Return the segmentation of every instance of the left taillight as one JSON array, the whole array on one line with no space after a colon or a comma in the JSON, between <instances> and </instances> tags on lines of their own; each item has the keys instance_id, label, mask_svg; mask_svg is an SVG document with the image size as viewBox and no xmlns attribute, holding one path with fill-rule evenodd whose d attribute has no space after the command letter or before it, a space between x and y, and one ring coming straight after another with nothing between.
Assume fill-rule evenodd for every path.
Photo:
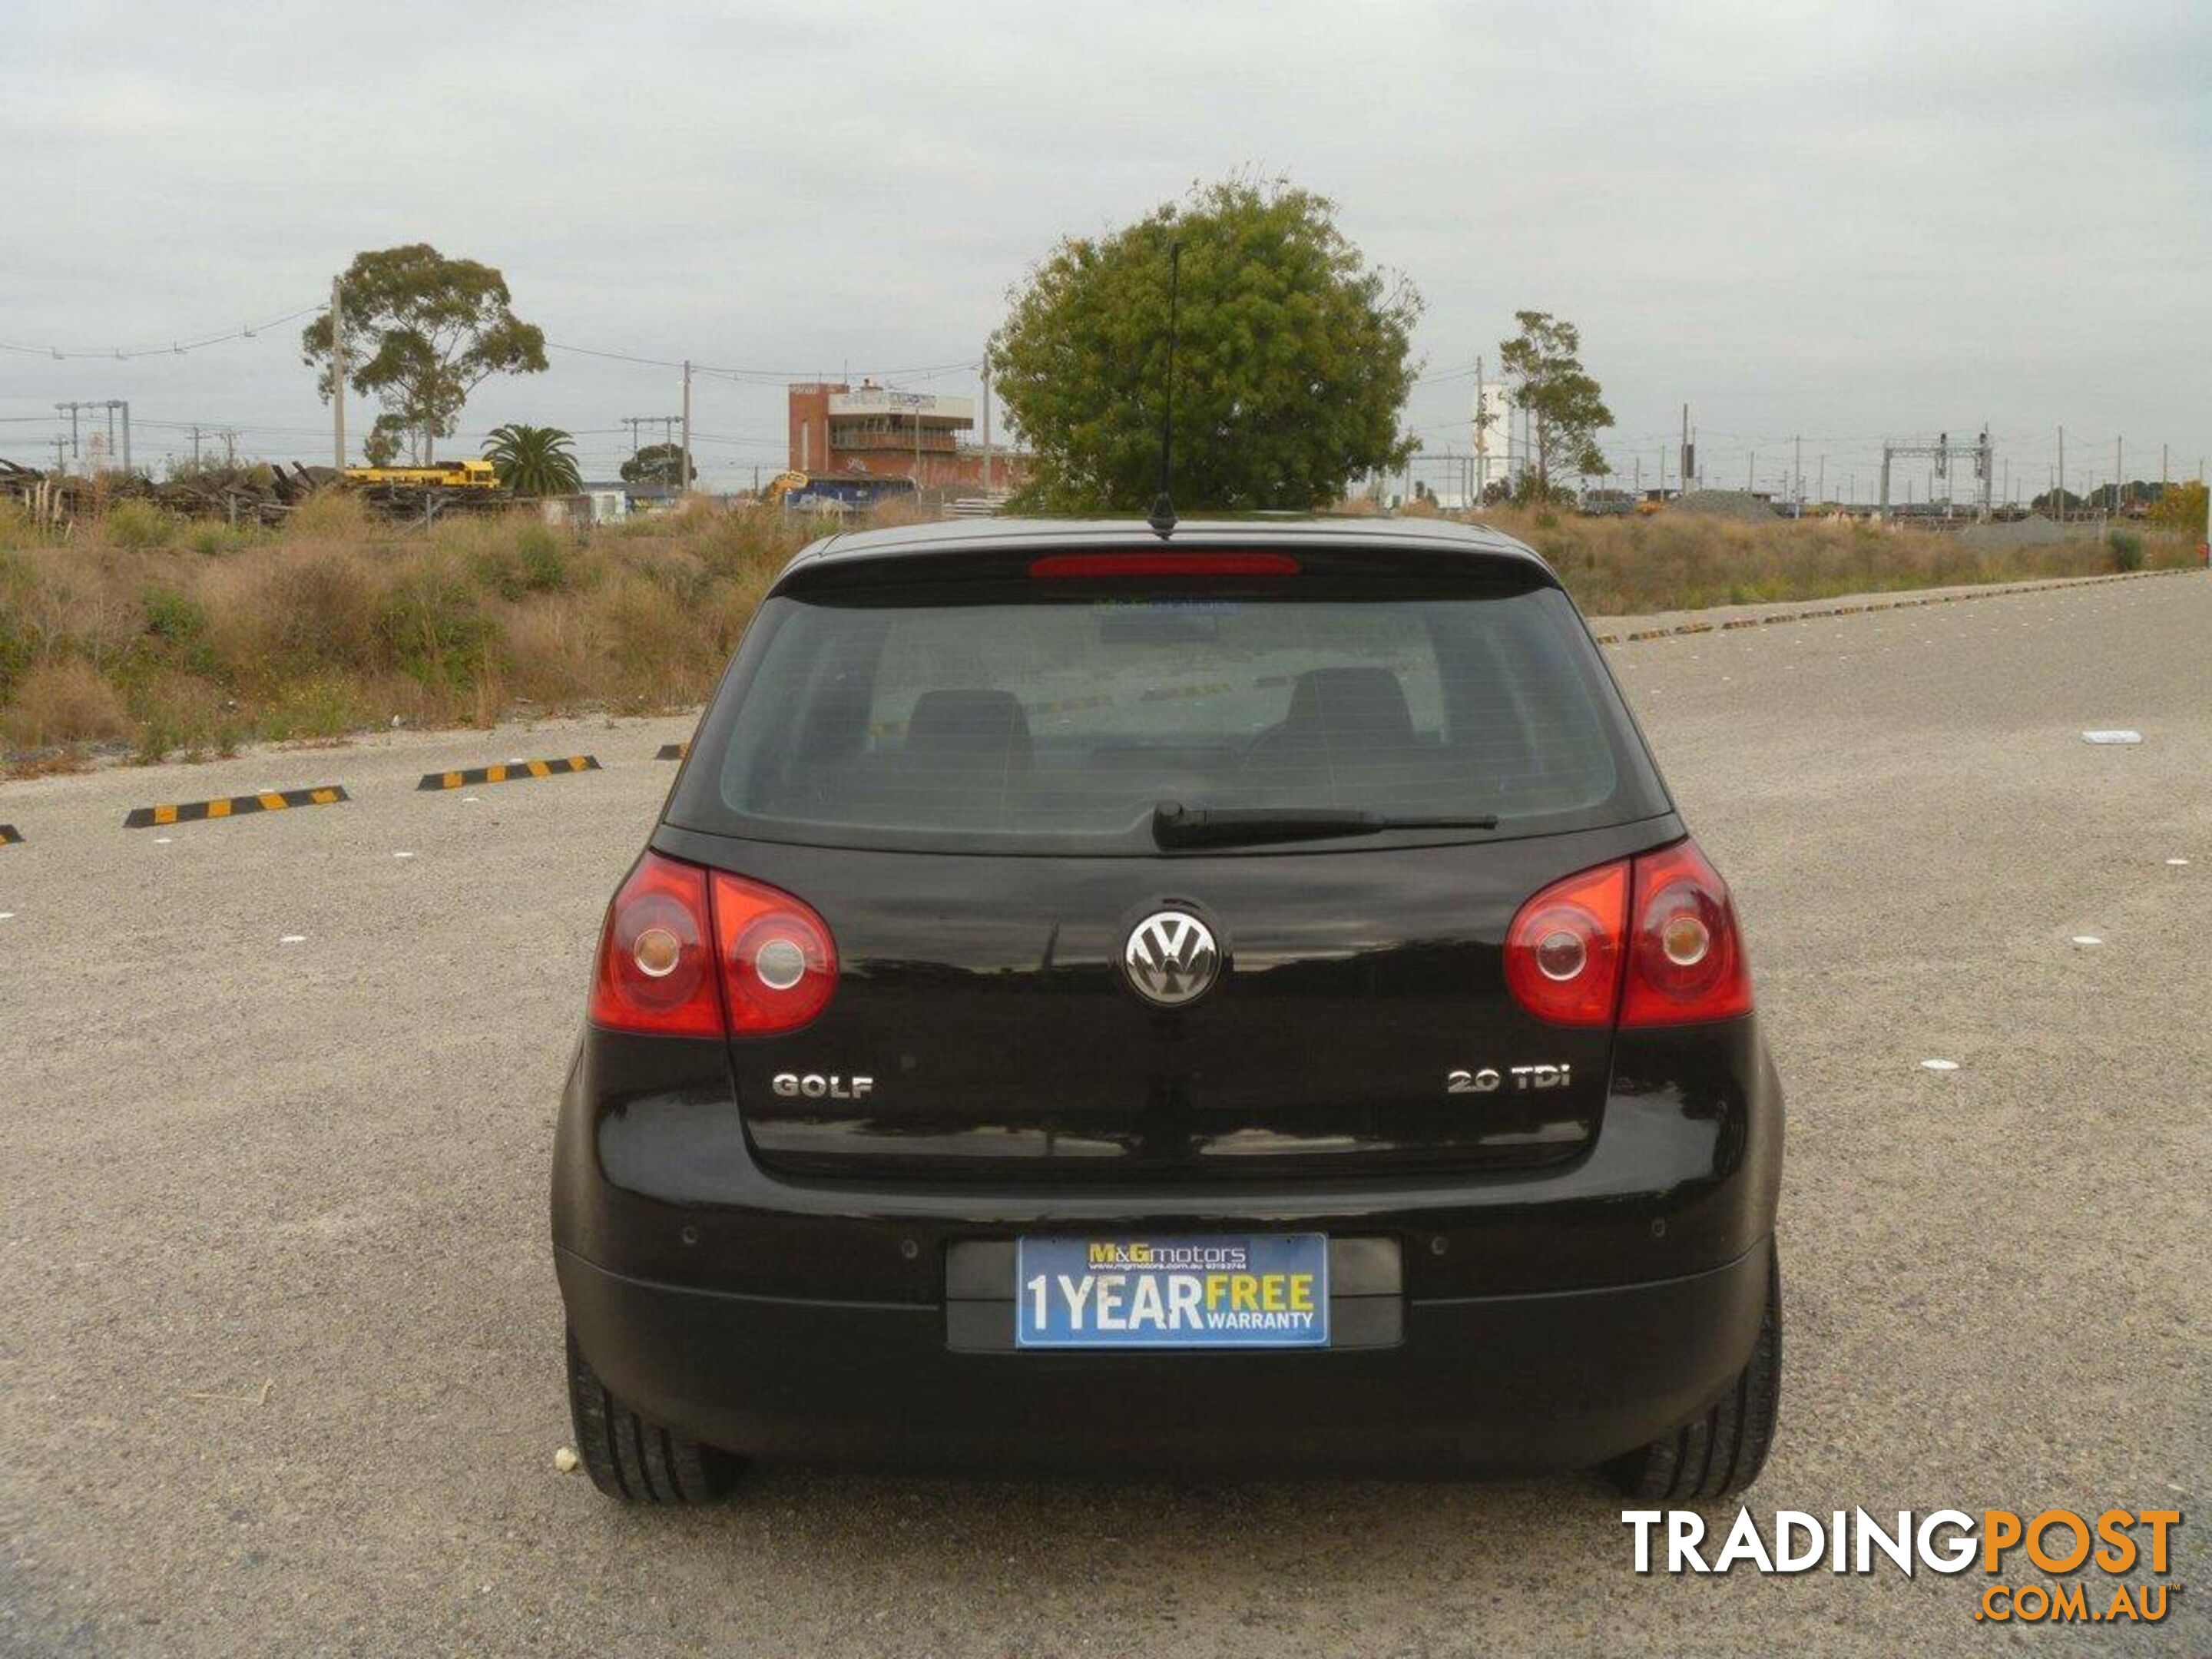
<instances>
[{"instance_id":1,"label":"left taillight","mask_svg":"<svg viewBox=\"0 0 2212 1659\"><path fill-rule=\"evenodd\" d=\"M591 1022L605 1029L669 1036L717 1036L726 1030L720 994L714 969L706 871L647 851L611 903L604 926L589 1012Z\"/></svg>"},{"instance_id":2,"label":"left taillight","mask_svg":"<svg viewBox=\"0 0 2212 1659\"><path fill-rule=\"evenodd\" d=\"M836 957L830 931L817 912L789 894L726 872L706 870L648 851L609 905L588 1011L592 1023L605 1029L653 1035L696 1036L775 1035L802 1026L821 1014L836 987Z\"/></svg>"}]
</instances>

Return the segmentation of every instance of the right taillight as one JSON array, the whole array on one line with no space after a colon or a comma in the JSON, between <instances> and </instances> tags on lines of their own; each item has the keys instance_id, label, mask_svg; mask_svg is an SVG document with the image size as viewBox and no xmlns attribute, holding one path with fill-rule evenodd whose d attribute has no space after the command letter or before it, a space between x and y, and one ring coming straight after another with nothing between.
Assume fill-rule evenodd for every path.
<instances>
[{"instance_id":1,"label":"right taillight","mask_svg":"<svg viewBox=\"0 0 2212 1659\"><path fill-rule=\"evenodd\" d=\"M1715 1020L1746 1014L1753 1008L1752 985L1738 925L1726 884L1694 844L1686 841L1635 860L1634 907L1636 920L1629 946L1629 973L1620 1014L1623 1026L1651 1026Z\"/></svg>"},{"instance_id":2,"label":"right taillight","mask_svg":"<svg viewBox=\"0 0 2212 1659\"><path fill-rule=\"evenodd\" d=\"M1544 888L1521 907L1508 933L1504 958L1506 980L1514 997L1530 1014L1555 1024L1582 1026L1609 1024L1618 1000L1631 866L1624 860L1580 872Z\"/></svg>"},{"instance_id":3,"label":"right taillight","mask_svg":"<svg viewBox=\"0 0 2212 1659\"><path fill-rule=\"evenodd\" d=\"M1622 1026L1656 1026L1722 1019L1749 1012L1753 1000L1741 939L1726 885L1692 842L1684 842L1666 849L1583 871L1544 888L1520 907L1507 933L1504 973L1510 991L1527 1012L1553 1024L1592 1027L1619 1020Z\"/></svg>"},{"instance_id":4,"label":"right taillight","mask_svg":"<svg viewBox=\"0 0 2212 1659\"><path fill-rule=\"evenodd\" d=\"M826 924L812 908L787 893L725 872L706 870L647 851L609 906L588 1011L592 1023L606 1029L653 1035L697 1036L776 1035L799 1028L819 1015L835 991L837 970L835 945Z\"/></svg>"},{"instance_id":5,"label":"right taillight","mask_svg":"<svg viewBox=\"0 0 2212 1659\"><path fill-rule=\"evenodd\" d=\"M794 1030L813 1020L825 1008L836 985L837 966L835 945L826 924L812 908L786 892L718 871L712 878L714 919L732 1033L741 1037L774 1035Z\"/></svg>"}]
</instances>

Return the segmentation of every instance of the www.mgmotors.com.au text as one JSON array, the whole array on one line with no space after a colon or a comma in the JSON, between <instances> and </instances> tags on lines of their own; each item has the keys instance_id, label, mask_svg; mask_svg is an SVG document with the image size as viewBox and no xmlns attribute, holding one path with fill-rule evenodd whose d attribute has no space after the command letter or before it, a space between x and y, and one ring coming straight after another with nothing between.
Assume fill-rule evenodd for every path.
<instances>
[{"instance_id":1,"label":"www.mgmotors.com.au text","mask_svg":"<svg viewBox=\"0 0 2212 1659\"><path fill-rule=\"evenodd\" d=\"M2169 1571L2170 1532L2183 1522L2180 1510L2108 1509L2092 1516L2052 1508L2028 1516L2001 1510L1896 1511L1893 1528L1861 1508L1820 1516L1793 1510L1777 1510L1766 1532L1749 1509L1740 1509L1724 1540L1708 1557L1706 1519L1692 1510L1623 1510L1622 1520L1634 1533L1634 1570L1638 1573L1727 1573L1743 1565L1765 1575L1800 1573L1824 1566L1836 1574L1871 1575L1879 1558L1908 1577L1920 1566L1940 1574L1961 1574L1978 1565L1992 1577L2005 1571L2014 1553L2045 1574L2062 1578L2087 1566L2116 1578L2143 1566L2161 1578ZM2108 1600L2092 1594L2084 1584L1987 1584L1974 1611L1976 1619L2005 1622L2159 1622L2167 1615L2169 1587L2164 1583L2116 1582Z\"/></svg>"}]
</instances>

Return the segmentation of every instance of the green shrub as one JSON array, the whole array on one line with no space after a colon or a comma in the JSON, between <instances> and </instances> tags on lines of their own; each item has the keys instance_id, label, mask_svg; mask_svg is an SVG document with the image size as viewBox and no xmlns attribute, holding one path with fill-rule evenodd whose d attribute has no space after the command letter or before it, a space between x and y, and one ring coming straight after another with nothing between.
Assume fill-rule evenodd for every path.
<instances>
[{"instance_id":1,"label":"green shrub","mask_svg":"<svg viewBox=\"0 0 2212 1659\"><path fill-rule=\"evenodd\" d=\"M367 723L367 716L356 684L343 677L323 676L286 685L258 723L262 735L271 739L329 739L341 737Z\"/></svg>"},{"instance_id":2,"label":"green shrub","mask_svg":"<svg viewBox=\"0 0 2212 1659\"><path fill-rule=\"evenodd\" d=\"M204 641L210 626L205 607L191 596L167 588L150 586L144 591L143 600L147 616L147 633L179 647L189 647Z\"/></svg>"},{"instance_id":3,"label":"green shrub","mask_svg":"<svg viewBox=\"0 0 2212 1659\"><path fill-rule=\"evenodd\" d=\"M2142 536L2128 531L2116 530L2110 532L2109 550L2112 569L2120 572L2132 572L2142 569L2144 562L2144 544Z\"/></svg>"},{"instance_id":4,"label":"green shrub","mask_svg":"<svg viewBox=\"0 0 2212 1659\"><path fill-rule=\"evenodd\" d=\"M142 550L165 546L175 538L180 527L179 520L150 502L128 499L113 504L107 510L101 526L106 539L116 546Z\"/></svg>"},{"instance_id":5,"label":"green shrub","mask_svg":"<svg viewBox=\"0 0 2212 1659\"><path fill-rule=\"evenodd\" d=\"M0 552L40 544L48 539L30 514L13 501L0 501Z\"/></svg>"},{"instance_id":6,"label":"green shrub","mask_svg":"<svg viewBox=\"0 0 2212 1659\"><path fill-rule=\"evenodd\" d=\"M249 526L234 526L221 522L200 522L191 526L185 533L183 544L195 553L211 557L238 553L255 544L264 538L255 528Z\"/></svg>"},{"instance_id":7,"label":"green shrub","mask_svg":"<svg viewBox=\"0 0 2212 1659\"><path fill-rule=\"evenodd\" d=\"M428 690L452 693L474 684L487 671L493 625L480 608L476 588L444 561L425 558L397 575L382 599L377 619L378 635L392 663Z\"/></svg>"},{"instance_id":8,"label":"green shrub","mask_svg":"<svg viewBox=\"0 0 2212 1659\"><path fill-rule=\"evenodd\" d=\"M554 592L564 591L570 584L569 550L562 536L551 527L541 522L526 525L516 537L516 550L519 557L524 590L530 592Z\"/></svg>"}]
</instances>

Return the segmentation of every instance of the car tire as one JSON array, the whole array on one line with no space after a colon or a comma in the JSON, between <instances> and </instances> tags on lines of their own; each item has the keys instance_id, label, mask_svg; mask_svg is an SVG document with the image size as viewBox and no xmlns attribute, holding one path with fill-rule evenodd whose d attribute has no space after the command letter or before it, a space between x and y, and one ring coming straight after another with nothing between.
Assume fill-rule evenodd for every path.
<instances>
[{"instance_id":1,"label":"car tire","mask_svg":"<svg viewBox=\"0 0 2212 1659\"><path fill-rule=\"evenodd\" d=\"M1782 1309L1778 1255L1770 1243L1768 1291L1763 1318L1752 1354L1733 1386L1711 1409L1677 1431L1606 1466L1606 1473L1625 1496L1653 1502L1707 1499L1743 1491L1757 1480L1771 1445L1778 1410L1782 1357Z\"/></svg>"},{"instance_id":2,"label":"car tire","mask_svg":"<svg viewBox=\"0 0 2212 1659\"><path fill-rule=\"evenodd\" d=\"M740 1459L644 1418L611 1393L585 1358L572 1330L566 1339L569 1399L578 1455L596 1487L607 1496L628 1502L676 1506L710 1502L728 1493L741 1468Z\"/></svg>"}]
</instances>

